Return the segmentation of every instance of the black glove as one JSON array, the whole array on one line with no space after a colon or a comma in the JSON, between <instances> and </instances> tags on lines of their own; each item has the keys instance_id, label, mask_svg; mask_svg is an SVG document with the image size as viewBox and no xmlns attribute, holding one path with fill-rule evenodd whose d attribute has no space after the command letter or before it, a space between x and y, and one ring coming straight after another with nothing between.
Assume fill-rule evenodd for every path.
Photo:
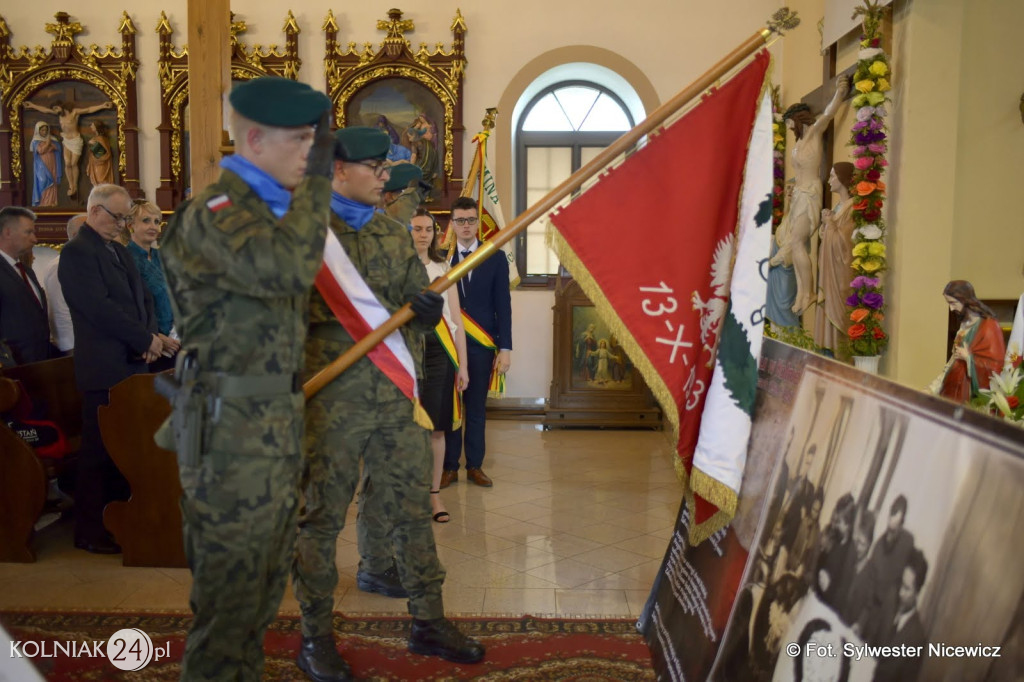
<instances>
[{"instance_id":1,"label":"black glove","mask_svg":"<svg viewBox=\"0 0 1024 682\"><path fill-rule=\"evenodd\" d=\"M336 139L330 128L330 109L324 111L317 124L313 143L308 154L306 176L321 176L331 179L333 175L333 164L335 156Z\"/></svg>"},{"instance_id":2,"label":"black glove","mask_svg":"<svg viewBox=\"0 0 1024 682\"><path fill-rule=\"evenodd\" d=\"M441 319L443 310L444 300L441 295L429 290L424 290L412 298L411 303L411 307L418 321L431 328L435 327Z\"/></svg>"}]
</instances>

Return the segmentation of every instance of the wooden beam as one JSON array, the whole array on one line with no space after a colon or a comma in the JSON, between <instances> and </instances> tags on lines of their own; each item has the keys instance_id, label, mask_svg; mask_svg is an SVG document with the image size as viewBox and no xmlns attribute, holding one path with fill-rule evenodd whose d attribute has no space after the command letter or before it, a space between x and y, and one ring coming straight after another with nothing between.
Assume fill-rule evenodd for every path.
<instances>
[{"instance_id":1,"label":"wooden beam","mask_svg":"<svg viewBox=\"0 0 1024 682\"><path fill-rule=\"evenodd\" d=\"M230 13L229 0L188 0L189 106L191 189L193 195L215 180L219 173L220 149L222 141L224 96L230 89Z\"/></svg>"}]
</instances>

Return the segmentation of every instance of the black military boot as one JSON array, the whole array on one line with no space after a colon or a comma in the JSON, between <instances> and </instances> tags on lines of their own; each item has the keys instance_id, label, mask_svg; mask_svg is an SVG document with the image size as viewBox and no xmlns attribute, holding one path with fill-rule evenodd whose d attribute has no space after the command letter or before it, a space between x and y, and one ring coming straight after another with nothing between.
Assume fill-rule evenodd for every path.
<instances>
[{"instance_id":1,"label":"black military boot","mask_svg":"<svg viewBox=\"0 0 1024 682\"><path fill-rule=\"evenodd\" d=\"M449 661L459 663L477 663L483 659L486 649L476 640L465 635L449 619L443 618L428 620L414 619L409 640L408 650L416 654L437 656Z\"/></svg>"},{"instance_id":2,"label":"black military boot","mask_svg":"<svg viewBox=\"0 0 1024 682\"><path fill-rule=\"evenodd\" d=\"M387 570L380 574L372 574L361 569L357 570L357 587L362 591L375 593L394 598L408 598L408 593L401 583L394 561Z\"/></svg>"},{"instance_id":3,"label":"black military boot","mask_svg":"<svg viewBox=\"0 0 1024 682\"><path fill-rule=\"evenodd\" d=\"M338 652L331 634L318 637L303 637L297 661L297 665L308 677L316 682L347 682L352 679L350 667Z\"/></svg>"}]
</instances>

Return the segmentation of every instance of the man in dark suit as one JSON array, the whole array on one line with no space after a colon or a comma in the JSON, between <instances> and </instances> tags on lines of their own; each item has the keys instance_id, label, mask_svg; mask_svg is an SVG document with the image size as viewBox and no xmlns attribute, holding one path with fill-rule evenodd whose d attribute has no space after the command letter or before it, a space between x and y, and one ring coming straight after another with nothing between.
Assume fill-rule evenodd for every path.
<instances>
[{"instance_id":1,"label":"man in dark suit","mask_svg":"<svg viewBox=\"0 0 1024 682\"><path fill-rule=\"evenodd\" d=\"M118 553L120 549L103 526L102 509L109 501L127 496L127 484L107 453L100 435L96 409L109 402L109 389L130 375L147 372L147 364L161 356L162 343L158 336L152 300L130 255L115 239L122 228L128 224L131 199L126 190L114 185L103 184L94 187L88 198L87 220L76 237L63 248L58 267L58 277L71 314L75 340L74 362L77 385L83 396L83 427L75 492L76 517L75 546L96 553Z\"/></svg>"},{"instance_id":2,"label":"man in dark suit","mask_svg":"<svg viewBox=\"0 0 1024 682\"><path fill-rule=\"evenodd\" d=\"M0 288L0 339L7 344L16 363L23 364L45 360L60 355L50 342L46 295L32 269L20 260L30 254L36 242L35 229L35 214L28 209L20 207L7 207L0 210Z\"/></svg>"},{"instance_id":3,"label":"man in dark suit","mask_svg":"<svg viewBox=\"0 0 1024 682\"><path fill-rule=\"evenodd\" d=\"M457 283L464 317L471 319L483 333L475 334L471 323L466 325L469 383L464 393L465 413L463 430L446 431L446 448L441 487L446 487L458 479L458 471L464 440L466 453L467 478L475 484L486 487L492 486L492 480L481 470L485 452L485 427L486 403L492 370L503 374L509 370L512 345L511 330L511 306L508 263L500 249ZM480 245L477 235L479 215L476 201L467 197L461 197L453 203L451 215L457 240L451 262L453 266L471 255Z\"/></svg>"},{"instance_id":4,"label":"man in dark suit","mask_svg":"<svg viewBox=\"0 0 1024 682\"><path fill-rule=\"evenodd\" d=\"M920 549L912 548L902 572L896 603L895 616L886 623L888 629L880 645L901 649L906 655L890 657L878 657L874 678L875 682L913 682L918 679L928 641L918 610L918 599L927 575L928 563Z\"/></svg>"},{"instance_id":5,"label":"man in dark suit","mask_svg":"<svg viewBox=\"0 0 1024 682\"><path fill-rule=\"evenodd\" d=\"M875 576L874 587L867 603L864 629L861 635L868 644L877 645L884 635L887 625L894 616L903 573L909 557L914 549L914 539L912 534L904 528L908 505L906 497L900 493L891 503L887 527L883 534L876 542L869 559Z\"/></svg>"}]
</instances>

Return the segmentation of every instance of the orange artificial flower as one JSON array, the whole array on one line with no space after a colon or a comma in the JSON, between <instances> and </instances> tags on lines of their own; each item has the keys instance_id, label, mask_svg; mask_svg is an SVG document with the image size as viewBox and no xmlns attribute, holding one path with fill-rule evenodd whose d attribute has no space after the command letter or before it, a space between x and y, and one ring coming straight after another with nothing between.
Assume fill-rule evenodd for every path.
<instances>
[{"instance_id":1,"label":"orange artificial flower","mask_svg":"<svg viewBox=\"0 0 1024 682\"><path fill-rule=\"evenodd\" d=\"M880 322L884 321L885 317L883 313L879 311L875 311L872 316L873 318L874 319Z\"/></svg>"},{"instance_id":2,"label":"orange artificial flower","mask_svg":"<svg viewBox=\"0 0 1024 682\"><path fill-rule=\"evenodd\" d=\"M858 339L863 336L866 332L866 327L863 323L859 323L853 325L848 328L848 335L850 339L854 340Z\"/></svg>"},{"instance_id":3,"label":"orange artificial flower","mask_svg":"<svg viewBox=\"0 0 1024 682\"><path fill-rule=\"evenodd\" d=\"M884 182L880 180L876 182L878 187L881 191L886 191L886 186Z\"/></svg>"},{"instance_id":4,"label":"orange artificial flower","mask_svg":"<svg viewBox=\"0 0 1024 682\"><path fill-rule=\"evenodd\" d=\"M855 189L858 195L863 197L869 195L876 190L877 184L865 181L862 181L857 184Z\"/></svg>"},{"instance_id":5,"label":"orange artificial flower","mask_svg":"<svg viewBox=\"0 0 1024 682\"><path fill-rule=\"evenodd\" d=\"M874 327L872 330L872 334L874 339L879 340L885 338L885 334L883 330L879 327Z\"/></svg>"},{"instance_id":6,"label":"orange artificial flower","mask_svg":"<svg viewBox=\"0 0 1024 682\"><path fill-rule=\"evenodd\" d=\"M849 316L851 321L856 323L864 320L868 316L869 312L867 309L859 308L852 311Z\"/></svg>"},{"instance_id":7,"label":"orange artificial flower","mask_svg":"<svg viewBox=\"0 0 1024 682\"><path fill-rule=\"evenodd\" d=\"M867 208L868 208L869 204L869 199L865 198L853 206L853 209L856 210L862 211Z\"/></svg>"}]
</instances>

